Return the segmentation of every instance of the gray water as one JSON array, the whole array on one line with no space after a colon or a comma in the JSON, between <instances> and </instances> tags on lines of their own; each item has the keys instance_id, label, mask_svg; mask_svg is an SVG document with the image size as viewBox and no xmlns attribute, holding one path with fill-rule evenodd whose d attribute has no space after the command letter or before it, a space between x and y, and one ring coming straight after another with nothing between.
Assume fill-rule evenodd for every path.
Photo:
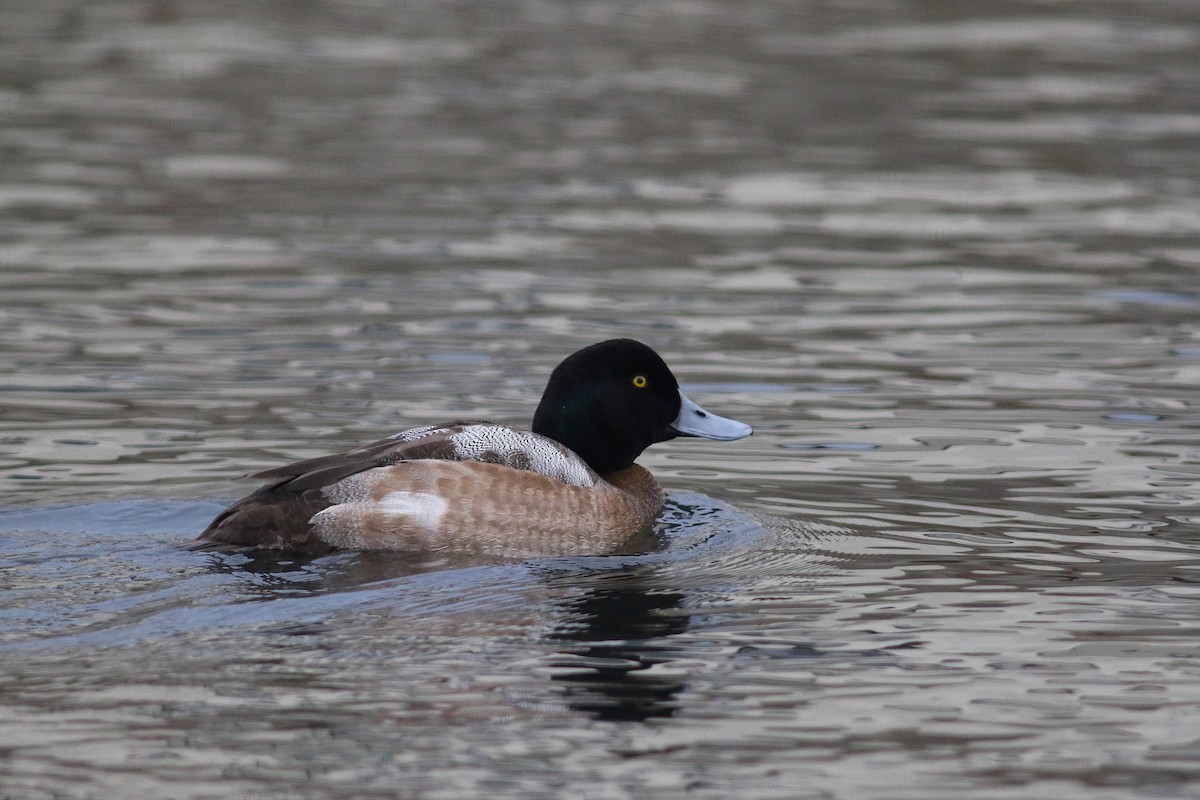
<instances>
[{"instance_id":1,"label":"gray water","mask_svg":"<svg viewBox=\"0 0 1200 800\"><path fill-rule=\"evenodd\" d=\"M888 0L436 3L8 0L0 8L0 796L7 798L1015 798L1200 797L1200 438L1196 415L1200 357L1200 6L1189 0L969 3ZM575 348L609 336L637 336L661 350L695 400L757 428L744 442L667 442L643 456L671 496L646 553L501 563L349 552L312 560L181 551L222 505L253 487L232 479L255 469L356 445L411 425L468 415L527 425L550 367Z\"/></svg>"}]
</instances>

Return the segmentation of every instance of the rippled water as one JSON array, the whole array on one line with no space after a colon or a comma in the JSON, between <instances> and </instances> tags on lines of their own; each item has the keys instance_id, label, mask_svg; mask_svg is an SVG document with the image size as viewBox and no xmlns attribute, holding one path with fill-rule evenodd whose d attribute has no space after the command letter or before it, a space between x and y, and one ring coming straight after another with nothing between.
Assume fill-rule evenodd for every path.
<instances>
[{"instance_id":1,"label":"rippled water","mask_svg":"<svg viewBox=\"0 0 1200 800\"><path fill-rule=\"evenodd\" d=\"M1195 797L1200 790L1200 436L1195 415L1200 374L1200 10L1181 0L1007 3L792 2L210 3L25 1L0 4L0 659L0 797L398 797L1098 798ZM178 549L247 486L230 481L244 472L368 441L408 425L466 415L527 424L550 367L576 347L616 334L639 337L664 352L692 397L757 429L751 440L660 444L642 459L671 491L668 509L643 554L493 563L350 552L313 560L204 554Z\"/></svg>"}]
</instances>

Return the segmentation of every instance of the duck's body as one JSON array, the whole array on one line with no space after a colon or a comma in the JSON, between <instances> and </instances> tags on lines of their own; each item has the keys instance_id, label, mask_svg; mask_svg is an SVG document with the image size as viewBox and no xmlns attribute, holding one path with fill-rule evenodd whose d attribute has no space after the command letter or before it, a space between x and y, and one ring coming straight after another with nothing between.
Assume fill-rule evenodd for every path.
<instances>
[{"instance_id":1,"label":"duck's body","mask_svg":"<svg viewBox=\"0 0 1200 800\"><path fill-rule=\"evenodd\" d=\"M471 552L504 557L609 552L654 521L664 503L660 487L648 471L636 464L602 477L559 442L523 430L482 422L452 422L407 430L348 453L300 462L248 476L275 481L222 512L203 534L203 539L228 545L324 552L339 548Z\"/></svg>"},{"instance_id":2,"label":"duck's body","mask_svg":"<svg viewBox=\"0 0 1200 800\"><path fill-rule=\"evenodd\" d=\"M222 512L200 536L200 545L300 550L320 554L337 548L468 552L505 557L610 553L653 522L663 507L663 493L651 474L632 461L649 444L682 435L734 440L750 433L749 426L706 413L680 393L673 375L651 348L630 340L614 340L585 348L563 362L552 375L530 431L484 422L453 422L410 429L349 452L300 462L250 475L272 482Z\"/></svg>"}]
</instances>

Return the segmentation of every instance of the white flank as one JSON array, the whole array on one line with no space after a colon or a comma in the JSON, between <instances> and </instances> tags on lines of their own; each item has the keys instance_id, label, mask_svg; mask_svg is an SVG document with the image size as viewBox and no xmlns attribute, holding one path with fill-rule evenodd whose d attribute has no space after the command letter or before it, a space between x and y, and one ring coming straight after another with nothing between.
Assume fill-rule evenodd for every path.
<instances>
[{"instance_id":1,"label":"white flank","mask_svg":"<svg viewBox=\"0 0 1200 800\"><path fill-rule=\"evenodd\" d=\"M446 499L436 494L424 492L415 492L395 491L387 494L378 502L377 511L390 516L403 516L409 519L414 526L428 530L435 530L448 507Z\"/></svg>"}]
</instances>

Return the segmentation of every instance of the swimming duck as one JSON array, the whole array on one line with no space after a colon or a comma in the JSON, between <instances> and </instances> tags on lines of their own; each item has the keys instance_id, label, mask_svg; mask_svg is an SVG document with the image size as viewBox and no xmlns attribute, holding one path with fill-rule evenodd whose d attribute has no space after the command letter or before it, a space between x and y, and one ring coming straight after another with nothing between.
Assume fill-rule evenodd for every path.
<instances>
[{"instance_id":1,"label":"swimming duck","mask_svg":"<svg viewBox=\"0 0 1200 800\"><path fill-rule=\"evenodd\" d=\"M709 413L681 393L676 379L660 356L648 346L632 339L614 339L589 346L564 359L552 372L529 431L484 421L457 421L412 428L348 452L306 460L248 475L269 483L220 513L196 541L198 547L247 547L290 550L319 554L341 549L471 552L491 556L584 555L610 553L654 521L663 508L663 492L651 474L633 462L647 446L681 436L733 441L752 434L750 425Z\"/></svg>"}]
</instances>

